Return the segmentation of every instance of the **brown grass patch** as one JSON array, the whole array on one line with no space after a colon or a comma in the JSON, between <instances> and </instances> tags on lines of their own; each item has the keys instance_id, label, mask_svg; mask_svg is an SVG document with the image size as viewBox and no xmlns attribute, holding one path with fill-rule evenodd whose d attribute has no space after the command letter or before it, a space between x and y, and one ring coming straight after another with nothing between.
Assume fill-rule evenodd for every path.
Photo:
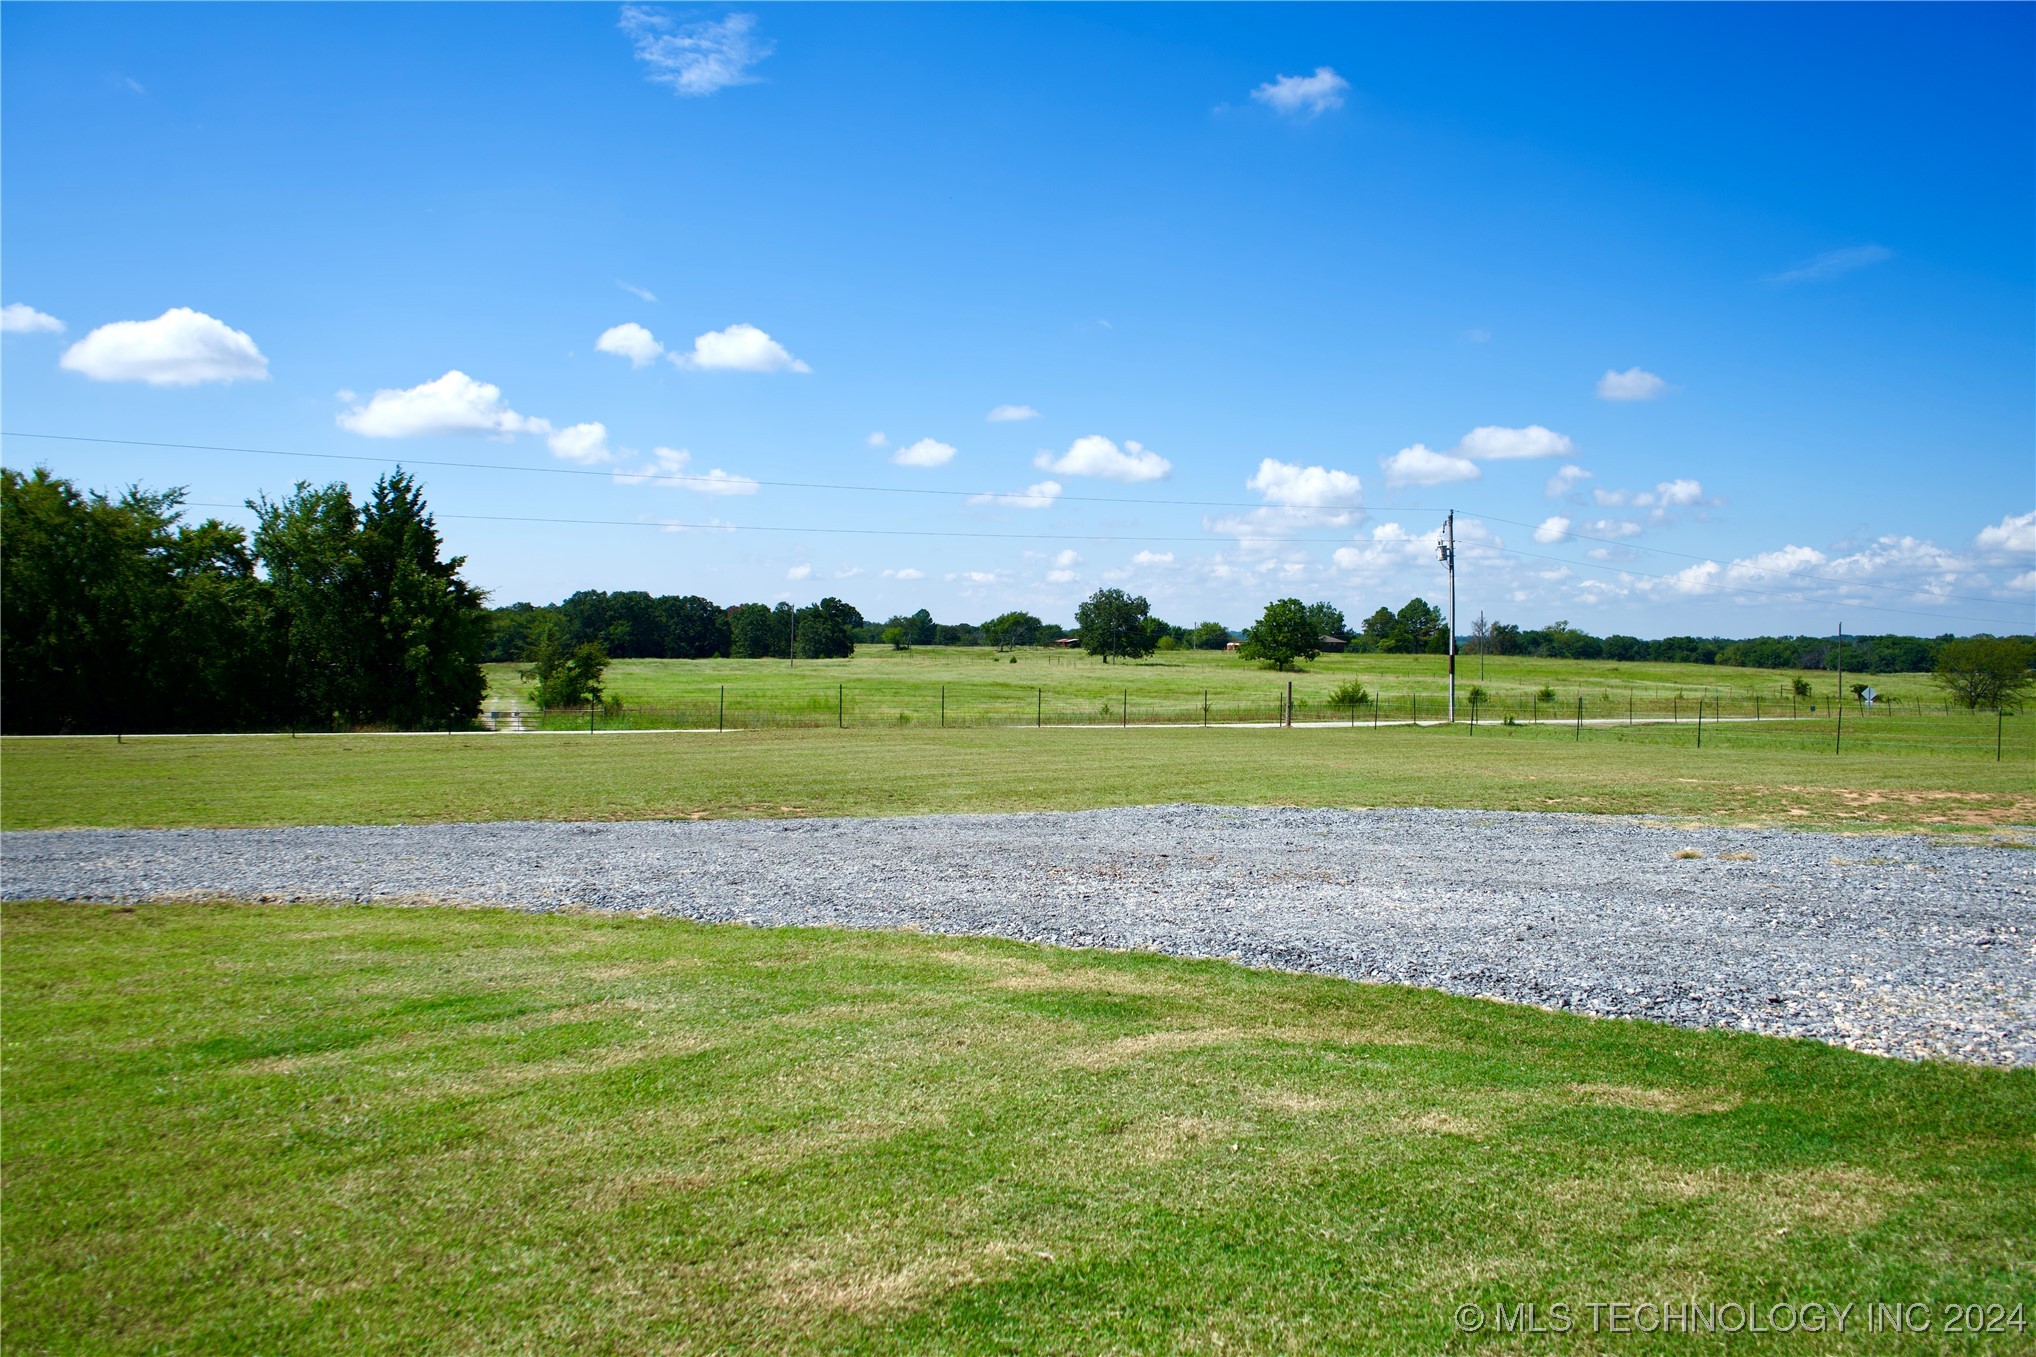
<instances>
[{"instance_id":1,"label":"brown grass patch","mask_svg":"<svg viewBox=\"0 0 2036 1357\"><path fill-rule=\"evenodd\" d=\"M1699 1093L1632 1086L1594 1084L1571 1085L1571 1091L1594 1103L1633 1110L1685 1115L1727 1112L1737 1108L1743 1100L1735 1096Z\"/></svg>"}]
</instances>

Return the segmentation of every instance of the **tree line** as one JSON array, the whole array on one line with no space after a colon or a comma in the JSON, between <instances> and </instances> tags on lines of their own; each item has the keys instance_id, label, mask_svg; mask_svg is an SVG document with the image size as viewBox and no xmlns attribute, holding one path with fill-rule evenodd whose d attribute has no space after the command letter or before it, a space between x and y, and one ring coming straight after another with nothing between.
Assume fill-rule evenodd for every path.
<instances>
[{"instance_id":1,"label":"tree line","mask_svg":"<svg viewBox=\"0 0 2036 1357\"><path fill-rule=\"evenodd\" d=\"M401 470L383 477L361 504L344 484L299 484L283 501L249 500L257 520L253 534L214 518L187 524L182 490L88 493L40 468L29 474L0 470L0 659L7 683L0 727L11 733L391 726L410 728L469 725L479 714L489 623L482 594L462 577L463 557L447 557L418 485Z\"/></svg>"}]
</instances>

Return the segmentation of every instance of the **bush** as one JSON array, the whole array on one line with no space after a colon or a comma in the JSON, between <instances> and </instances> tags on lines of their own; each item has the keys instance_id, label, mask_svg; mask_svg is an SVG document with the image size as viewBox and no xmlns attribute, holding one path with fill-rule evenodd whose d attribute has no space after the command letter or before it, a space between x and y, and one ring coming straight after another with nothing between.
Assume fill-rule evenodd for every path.
<instances>
[{"instance_id":1,"label":"bush","mask_svg":"<svg viewBox=\"0 0 2036 1357\"><path fill-rule=\"evenodd\" d=\"M1346 681L1331 692L1327 700L1329 707L1352 707L1370 704L1371 697L1363 684L1355 679Z\"/></svg>"},{"instance_id":2,"label":"bush","mask_svg":"<svg viewBox=\"0 0 2036 1357\"><path fill-rule=\"evenodd\" d=\"M1556 693L1551 686L1544 685L1535 695L1537 701L1544 702L1552 702L1556 700Z\"/></svg>"}]
</instances>

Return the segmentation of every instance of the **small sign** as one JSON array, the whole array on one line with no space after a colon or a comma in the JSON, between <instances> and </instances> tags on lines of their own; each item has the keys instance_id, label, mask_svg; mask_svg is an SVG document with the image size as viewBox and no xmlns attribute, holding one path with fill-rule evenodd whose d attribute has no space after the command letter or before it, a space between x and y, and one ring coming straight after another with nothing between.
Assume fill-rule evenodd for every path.
<instances>
[{"instance_id":1,"label":"small sign","mask_svg":"<svg viewBox=\"0 0 2036 1357\"><path fill-rule=\"evenodd\" d=\"M1869 686L1862 689L1860 695L1863 703L1867 706L1873 705L1878 695L1875 689Z\"/></svg>"}]
</instances>

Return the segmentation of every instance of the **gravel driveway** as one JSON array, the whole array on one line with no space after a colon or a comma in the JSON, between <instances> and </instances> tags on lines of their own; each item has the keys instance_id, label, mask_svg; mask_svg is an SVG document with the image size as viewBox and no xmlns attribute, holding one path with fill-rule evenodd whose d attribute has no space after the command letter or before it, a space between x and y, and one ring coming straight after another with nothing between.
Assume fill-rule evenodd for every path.
<instances>
[{"instance_id":1,"label":"gravel driveway","mask_svg":"<svg viewBox=\"0 0 2036 1357\"><path fill-rule=\"evenodd\" d=\"M2036 1065L2036 853L1898 837L1868 838L1756 830L1690 829L1626 818L1433 810L1355 811L1168 806L1072 813L677 823L541 823L252 830L15 832L0 837L5 897L116 900L226 896L270 900L431 900L658 912L709 921L913 928L1078 946L1132 948L1445 990L1583 1012L1810 1037L1883 1054Z\"/></svg>"}]
</instances>

